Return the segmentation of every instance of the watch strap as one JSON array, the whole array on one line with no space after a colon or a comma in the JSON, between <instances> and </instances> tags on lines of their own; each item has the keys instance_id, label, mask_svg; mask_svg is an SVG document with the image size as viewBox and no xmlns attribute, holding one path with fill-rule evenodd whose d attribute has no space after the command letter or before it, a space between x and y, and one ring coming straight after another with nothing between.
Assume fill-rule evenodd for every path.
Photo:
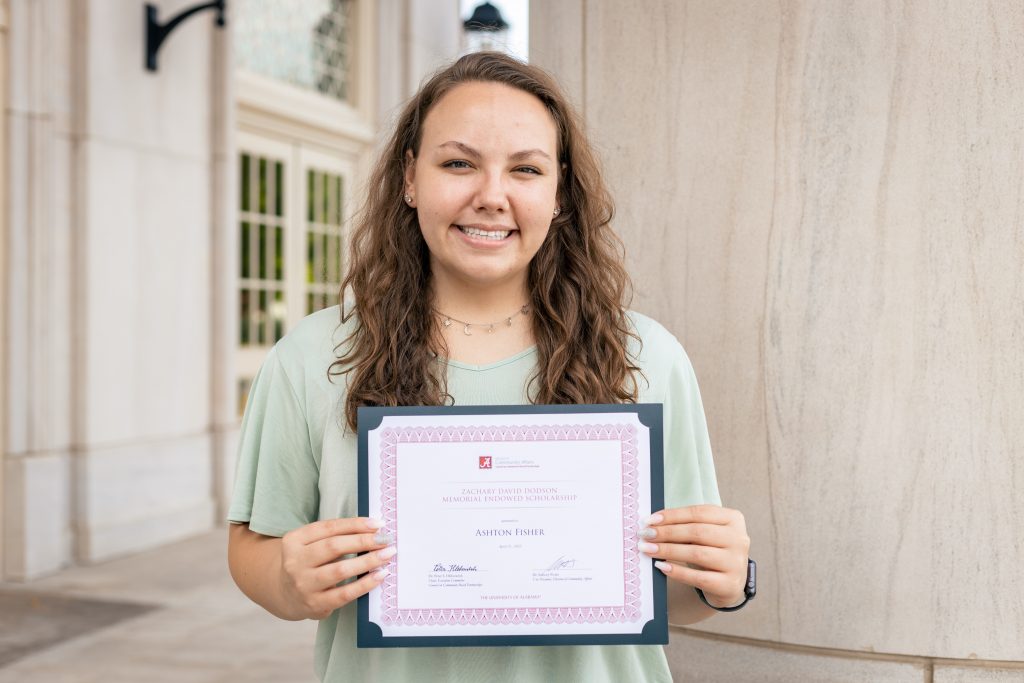
<instances>
[{"instance_id":1,"label":"watch strap","mask_svg":"<svg viewBox=\"0 0 1024 683\"><path fill-rule=\"evenodd\" d=\"M751 600L756 596L756 577L757 573L756 568L756 562L748 558L747 574L744 589L744 600L739 604L729 607L718 607L711 605L701 589L694 587L700 600L710 608L720 612L733 612L742 608Z\"/></svg>"}]
</instances>

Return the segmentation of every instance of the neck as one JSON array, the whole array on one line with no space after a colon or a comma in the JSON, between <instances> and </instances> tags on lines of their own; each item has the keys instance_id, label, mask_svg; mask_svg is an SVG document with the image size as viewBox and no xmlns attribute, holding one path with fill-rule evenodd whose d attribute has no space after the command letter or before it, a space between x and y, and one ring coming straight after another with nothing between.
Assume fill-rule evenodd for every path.
<instances>
[{"instance_id":1,"label":"neck","mask_svg":"<svg viewBox=\"0 0 1024 683\"><path fill-rule=\"evenodd\" d=\"M466 283L453 281L449 278L442 276L433 278L432 286L433 306L439 312L468 322L479 323L487 323L512 314L530 301L524 277L514 281L493 284L486 287L479 287Z\"/></svg>"}]
</instances>

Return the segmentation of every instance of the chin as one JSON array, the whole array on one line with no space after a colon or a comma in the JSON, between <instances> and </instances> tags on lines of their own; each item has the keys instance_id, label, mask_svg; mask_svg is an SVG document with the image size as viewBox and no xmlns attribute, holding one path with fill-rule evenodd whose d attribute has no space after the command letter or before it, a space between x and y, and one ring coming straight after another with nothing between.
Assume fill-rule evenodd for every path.
<instances>
[{"instance_id":1,"label":"chin","mask_svg":"<svg viewBox=\"0 0 1024 683\"><path fill-rule=\"evenodd\" d=\"M463 280L471 283L475 286L484 287L503 284L518 278L520 274L514 271L503 270L499 271L487 269L464 269L466 270L456 271L459 278ZM525 270L522 275L525 277Z\"/></svg>"}]
</instances>

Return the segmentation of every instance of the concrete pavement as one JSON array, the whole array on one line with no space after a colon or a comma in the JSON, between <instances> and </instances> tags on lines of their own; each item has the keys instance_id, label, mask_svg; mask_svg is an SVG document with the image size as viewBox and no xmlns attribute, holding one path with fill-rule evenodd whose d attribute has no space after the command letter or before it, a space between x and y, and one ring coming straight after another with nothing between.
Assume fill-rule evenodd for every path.
<instances>
[{"instance_id":1,"label":"concrete pavement","mask_svg":"<svg viewBox=\"0 0 1024 683\"><path fill-rule=\"evenodd\" d=\"M0 639L0 656L6 641L10 663L0 668L0 683L119 683L136 682L224 683L228 682L307 683L315 680L311 667L315 622L287 622L276 619L246 599L233 584L226 567L226 529L222 529L149 552L88 567L78 567L25 584L0 583L6 612L0 617L0 625L6 632Z\"/></svg>"}]
</instances>

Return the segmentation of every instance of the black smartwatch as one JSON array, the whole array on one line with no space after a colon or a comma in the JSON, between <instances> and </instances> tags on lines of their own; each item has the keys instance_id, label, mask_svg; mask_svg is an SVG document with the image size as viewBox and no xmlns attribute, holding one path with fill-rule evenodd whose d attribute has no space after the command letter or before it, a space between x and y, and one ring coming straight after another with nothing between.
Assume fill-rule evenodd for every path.
<instances>
[{"instance_id":1,"label":"black smartwatch","mask_svg":"<svg viewBox=\"0 0 1024 683\"><path fill-rule=\"evenodd\" d=\"M756 564L754 560L748 558L747 573L744 589L745 600L737 605L730 607L717 607L709 603L704 594L699 588L695 588L699 598L704 604L713 609L720 612L733 612L742 608L751 600L756 596Z\"/></svg>"}]
</instances>

